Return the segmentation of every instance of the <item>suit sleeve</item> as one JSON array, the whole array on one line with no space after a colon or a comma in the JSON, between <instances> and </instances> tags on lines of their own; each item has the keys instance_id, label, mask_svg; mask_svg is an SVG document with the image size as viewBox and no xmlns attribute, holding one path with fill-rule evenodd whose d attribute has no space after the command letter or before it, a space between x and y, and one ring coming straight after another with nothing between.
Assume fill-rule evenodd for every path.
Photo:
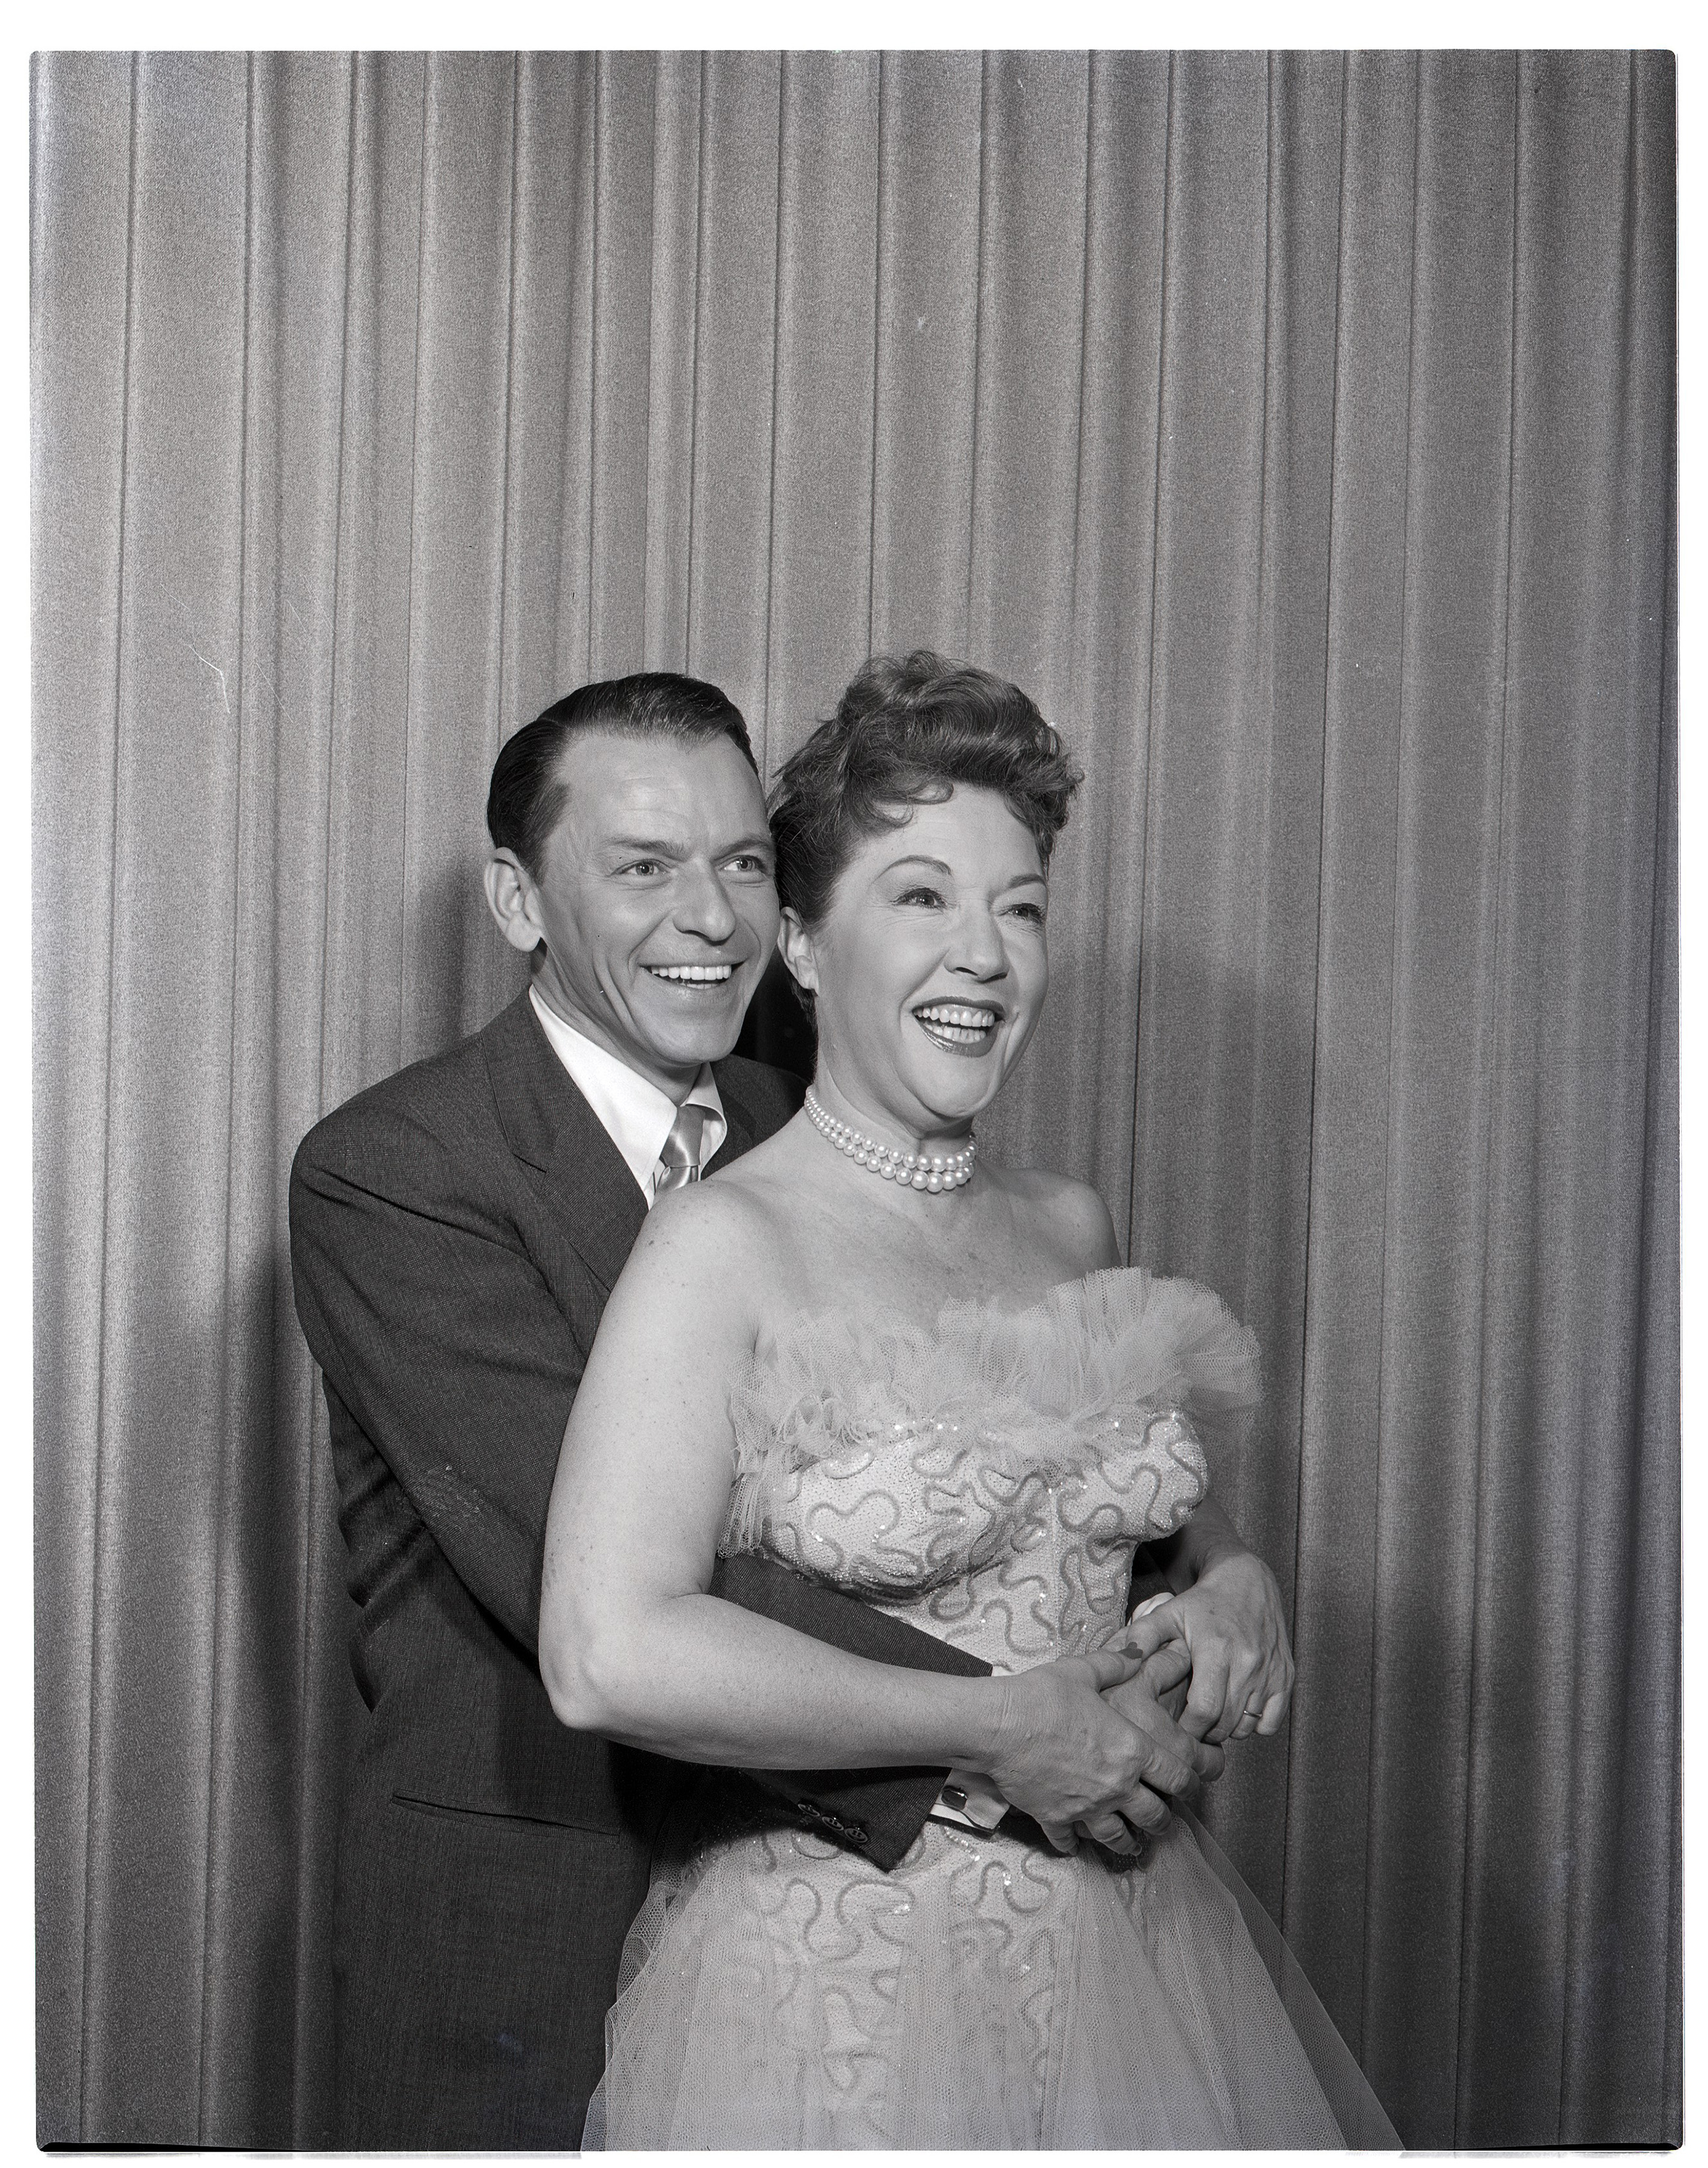
<instances>
[{"instance_id":1,"label":"suit sleeve","mask_svg":"<svg viewBox=\"0 0 1708 2168\"><path fill-rule=\"evenodd\" d=\"M991 1675L989 1664L839 1591L824 1587L769 1561L744 1556L719 1560L710 1592L849 1652L899 1667L965 1676ZM742 1773L790 1809L797 1820L850 1848L860 1850L886 1872L900 1861L930 1813L949 1769L945 1766L806 1772L746 1771Z\"/></svg>"},{"instance_id":2,"label":"suit sleeve","mask_svg":"<svg viewBox=\"0 0 1708 2168\"><path fill-rule=\"evenodd\" d=\"M364 1134L333 1140L314 1132L297 1156L290 1189L291 1246L297 1309L311 1351L329 1383L387 1465L463 1584L518 1642L535 1649L545 1517L562 1436L597 1323L600 1293L589 1273L584 1316L566 1316L513 1232L469 1202L469 1185L455 1183L444 1146L429 1132L393 1117Z\"/></svg>"},{"instance_id":3,"label":"suit sleeve","mask_svg":"<svg viewBox=\"0 0 1708 2168\"><path fill-rule=\"evenodd\" d=\"M563 1434L596 1328L603 1294L589 1273L579 1315L566 1313L510 1228L478 1211L436 1137L394 1118L394 1127L343 1139L314 1132L297 1156L290 1189L291 1248L298 1311L313 1356L466 1587L517 1642L535 1650L545 1518ZM990 1667L928 1634L767 1562L748 1558L720 1562L714 1593L827 1643L884 1663L966 1676ZM945 1770L749 1773L806 1822L888 1866L905 1851L931 1809Z\"/></svg>"}]
</instances>

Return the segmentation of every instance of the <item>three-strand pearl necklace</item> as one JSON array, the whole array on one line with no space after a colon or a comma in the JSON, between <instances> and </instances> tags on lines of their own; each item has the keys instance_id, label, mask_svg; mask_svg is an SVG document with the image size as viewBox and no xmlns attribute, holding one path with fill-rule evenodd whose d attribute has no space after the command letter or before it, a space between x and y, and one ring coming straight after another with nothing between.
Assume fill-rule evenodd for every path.
<instances>
[{"instance_id":1,"label":"three-strand pearl necklace","mask_svg":"<svg viewBox=\"0 0 1708 2168\"><path fill-rule=\"evenodd\" d=\"M888 1181L933 1194L950 1191L971 1181L976 1148L976 1140L970 1136L964 1147L952 1153L904 1153L870 1138L830 1114L809 1087L805 1097L805 1112L818 1132L847 1156Z\"/></svg>"}]
</instances>

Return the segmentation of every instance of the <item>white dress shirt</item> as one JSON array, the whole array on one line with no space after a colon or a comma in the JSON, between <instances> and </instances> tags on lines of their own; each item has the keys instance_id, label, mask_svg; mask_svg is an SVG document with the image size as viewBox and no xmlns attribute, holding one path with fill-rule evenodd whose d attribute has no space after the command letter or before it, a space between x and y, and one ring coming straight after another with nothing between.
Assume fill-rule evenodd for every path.
<instances>
[{"instance_id":1,"label":"white dress shirt","mask_svg":"<svg viewBox=\"0 0 1708 2168\"><path fill-rule=\"evenodd\" d=\"M530 987L530 1000L556 1054L617 1148L652 1206L662 1170L660 1156L676 1118L678 1104L660 1088L562 1019ZM727 1124L710 1065L706 1063L683 1102L706 1108L709 1116L703 1128L700 1165L704 1170L727 1137Z\"/></svg>"}]
</instances>

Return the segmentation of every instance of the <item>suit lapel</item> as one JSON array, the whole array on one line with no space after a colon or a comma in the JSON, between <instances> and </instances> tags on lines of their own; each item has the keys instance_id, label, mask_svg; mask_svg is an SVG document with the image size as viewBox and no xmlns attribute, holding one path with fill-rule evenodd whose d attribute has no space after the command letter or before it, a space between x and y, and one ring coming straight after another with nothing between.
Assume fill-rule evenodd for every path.
<instances>
[{"instance_id":1,"label":"suit lapel","mask_svg":"<svg viewBox=\"0 0 1708 2168\"><path fill-rule=\"evenodd\" d=\"M755 1125L751 1113L732 1087L726 1064L714 1064L714 1074L726 1119L727 1136L712 1166L726 1164L746 1152L757 1140Z\"/></svg>"},{"instance_id":2,"label":"suit lapel","mask_svg":"<svg viewBox=\"0 0 1708 2168\"><path fill-rule=\"evenodd\" d=\"M646 1219L646 1202L626 1162L557 1058L525 992L498 1015L482 1036L500 1121L513 1155L545 1177L554 1195L562 1201L567 1238L607 1292L615 1283Z\"/></svg>"}]
</instances>

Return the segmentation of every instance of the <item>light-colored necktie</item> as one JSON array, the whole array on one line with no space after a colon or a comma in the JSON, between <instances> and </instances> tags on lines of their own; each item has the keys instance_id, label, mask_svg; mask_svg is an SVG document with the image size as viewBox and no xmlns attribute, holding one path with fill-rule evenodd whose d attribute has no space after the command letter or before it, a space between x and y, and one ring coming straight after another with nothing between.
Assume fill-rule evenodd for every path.
<instances>
[{"instance_id":1,"label":"light-colored necktie","mask_svg":"<svg viewBox=\"0 0 1708 2168\"><path fill-rule=\"evenodd\" d=\"M654 1190L654 1201L666 1192L680 1188L700 1179L703 1130L710 1110L702 1105L689 1103L680 1106L660 1155L662 1170Z\"/></svg>"}]
</instances>

